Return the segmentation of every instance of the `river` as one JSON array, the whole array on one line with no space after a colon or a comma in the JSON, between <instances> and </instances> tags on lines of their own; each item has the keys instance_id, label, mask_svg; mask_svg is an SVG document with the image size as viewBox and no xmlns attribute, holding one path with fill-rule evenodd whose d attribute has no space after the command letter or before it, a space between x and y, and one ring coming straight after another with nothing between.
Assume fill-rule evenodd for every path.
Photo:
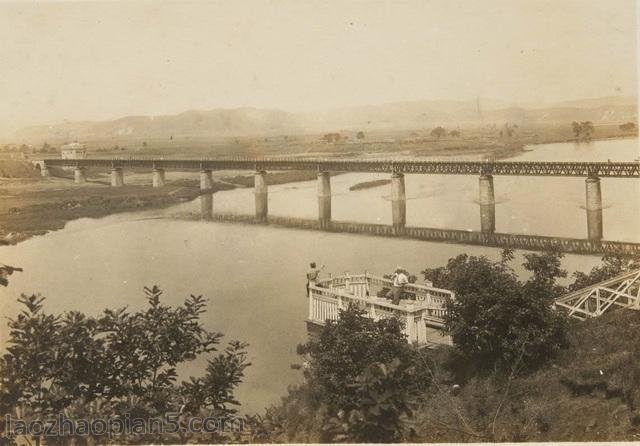
<instances>
[{"instance_id":1,"label":"river","mask_svg":"<svg viewBox=\"0 0 640 446\"><path fill-rule=\"evenodd\" d=\"M74 309L95 315L107 307L144 308L143 286L157 284L165 291L164 302L176 305L191 293L204 295L209 299L208 312L202 317L207 328L225 333L227 340L238 339L249 343L251 365L237 394L246 413L259 412L285 394L288 386L300 380L300 373L289 366L299 360L295 353L296 345L305 341L307 305L304 275L310 260L326 265L326 272L367 271L383 274L400 265L417 274L422 268L442 265L451 257L461 253L499 258L500 249L458 245L190 220L174 216L199 212L200 199L168 209L115 215L99 219L81 219L68 223L64 229L11 246L0 247L0 260L23 267L25 272L12 275L9 288L0 290L0 313L12 317L19 311L15 299L22 293L41 293L47 297L45 309L53 313ZM496 177L496 229L501 232L527 233L585 238L584 179L545 177ZM479 230L478 177L407 175L407 225ZM332 178L333 214L336 220L391 223L388 186L351 192L347 189L357 182L387 177L373 174L343 174ZM637 222L640 218L640 182L630 179L602 179L605 239L640 241ZM534 146L514 160L633 160L638 157L638 140L628 139L577 144L567 143ZM317 208L315 181L269 187L270 214L277 215L316 218ZM213 207L216 212L253 213L253 196L251 188L215 193ZM566 256L563 263L565 269L586 271L599 262L598 256ZM203 357L180 368L181 377L201 374L207 362ZM0 345L6 344L7 326L2 322Z\"/></svg>"}]
</instances>

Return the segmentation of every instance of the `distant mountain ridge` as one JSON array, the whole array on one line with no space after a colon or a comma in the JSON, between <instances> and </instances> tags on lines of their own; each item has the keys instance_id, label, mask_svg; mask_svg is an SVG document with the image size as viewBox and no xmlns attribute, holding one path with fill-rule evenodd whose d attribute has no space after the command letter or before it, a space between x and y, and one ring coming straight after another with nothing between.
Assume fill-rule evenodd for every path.
<instances>
[{"instance_id":1,"label":"distant mountain ridge","mask_svg":"<svg viewBox=\"0 0 640 446\"><path fill-rule=\"evenodd\" d=\"M257 136L310 133L352 129L412 129L441 125L472 125L507 122L519 124L559 123L590 120L596 123L617 123L637 120L637 103L635 97L605 97L562 102L554 105L540 108L510 106L506 103L485 100L469 101L423 101L399 102L377 105L341 108L319 113L293 113L275 109L241 108L233 109L193 110L173 115L151 116L129 116L113 120L73 122L51 125L42 125L26 127L16 132L14 137L27 140L67 139L92 140L126 138L157 138L186 137L203 138Z\"/></svg>"}]
</instances>

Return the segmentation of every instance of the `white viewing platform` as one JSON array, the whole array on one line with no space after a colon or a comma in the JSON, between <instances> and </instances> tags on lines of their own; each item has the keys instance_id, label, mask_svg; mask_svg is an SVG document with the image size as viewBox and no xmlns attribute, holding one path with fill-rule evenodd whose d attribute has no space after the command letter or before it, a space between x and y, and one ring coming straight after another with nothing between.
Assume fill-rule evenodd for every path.
<instances>
[{"instance_id":1,"label":"white viewing platform","mask_svg":"<svg viewBox=\"0 0 640 446\"><path fill-rule=\"evenodd\" d=\"M408 342L420 345L439 344L450 344L450 337L441 335L439 327L443 327L446 301L456 298L454 293L448 290L417 284L407 284L402 293L410 299L402 299L398 305L392 304L390 300L376 295L384 288L392 288L391 280L365 273L356 275L347 273L343 275L320 280L309 286L309 322L315 325L324 325L326 320L338 320L339 310L346 310L350 303L366 311L367 315L374 320L393 317L401 319L404 323L404 332L407 336Z\"/></svg>"}]
</instances>

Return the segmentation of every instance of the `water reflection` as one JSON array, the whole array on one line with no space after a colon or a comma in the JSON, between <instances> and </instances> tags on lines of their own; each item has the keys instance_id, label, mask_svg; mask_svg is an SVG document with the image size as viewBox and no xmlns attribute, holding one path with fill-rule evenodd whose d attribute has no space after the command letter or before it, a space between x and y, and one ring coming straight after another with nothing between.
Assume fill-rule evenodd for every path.
<instances>
[{"instance_id":1,"label":"water reflection","mask_svg":"<svg viewBox=\"0 0 640 446\"><path fill-rule=\"evenodd\" d=\"M214 193L207 193L200 195L201 219L204 220L211 220L213 213L213 203Z\"/></svg>"},{"instance_id":2,"label":"water reflection","mask_svg":"<svg viewBox=\"0 0 640 446\"><path fill-rule=\"evenodd\" d=\"M490 203L488 204L479 204L480 209L481 231L489 233L495 233L495 203Z\"/></svg>"}]
</instances>

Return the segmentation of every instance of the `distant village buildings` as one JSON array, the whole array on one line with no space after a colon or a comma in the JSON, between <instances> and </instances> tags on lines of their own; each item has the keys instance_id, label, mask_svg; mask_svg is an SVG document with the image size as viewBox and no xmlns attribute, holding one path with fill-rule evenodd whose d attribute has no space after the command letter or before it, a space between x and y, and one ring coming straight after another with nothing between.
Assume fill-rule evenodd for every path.
<instances>
[{"instance_id":1,"label":"distant village buildings","mask_svg":"<svg viewBox=\"0 0 640 446\"><path fill-rule=\"evenodd\" d=\"M61 146L61 155L62 159L81 159L86 158L87 150L85 145L75 141L75 142L67 144Z\"/></svg>"}]
</instances>

